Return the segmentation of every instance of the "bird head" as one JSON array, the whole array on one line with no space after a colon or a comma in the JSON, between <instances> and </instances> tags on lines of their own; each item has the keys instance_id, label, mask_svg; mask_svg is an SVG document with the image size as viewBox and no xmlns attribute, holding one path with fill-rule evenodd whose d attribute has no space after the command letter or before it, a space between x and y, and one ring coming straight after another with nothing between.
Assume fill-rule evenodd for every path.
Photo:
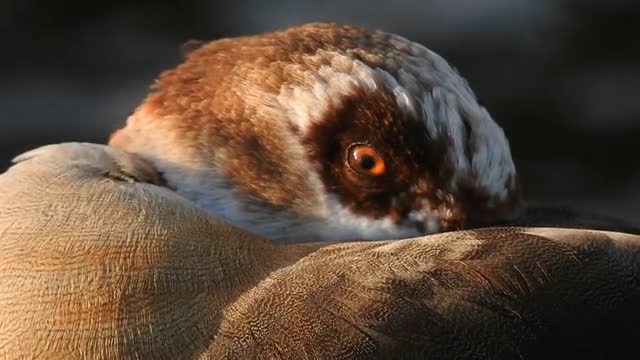
<instances>
[{"instance_id":1,"label":"bird head","mask_svg":"<svg viewBox=\"0 0 640 360\"><path fill-rule=\"evenodd\" d=\"M523 208L516 171L504 132L480 104L466 81L439 55L398 35L352 26L329 24L309 24L271 33L254 36L222 39L206 43L189 52L182 64L161 74L147 97L110 140L111 145L136 154L151 162L163 175L168 186L213 214L241 227L273 239L341 240L402 238L503 221L517 217Z\"/></svg>"}]
</instances>

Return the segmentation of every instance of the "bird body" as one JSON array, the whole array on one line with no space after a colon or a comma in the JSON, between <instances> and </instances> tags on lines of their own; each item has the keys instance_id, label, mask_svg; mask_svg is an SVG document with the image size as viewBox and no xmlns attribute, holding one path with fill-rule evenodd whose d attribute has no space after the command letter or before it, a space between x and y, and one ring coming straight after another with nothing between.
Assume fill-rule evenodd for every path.
<instances>
[{"instance_id":1,"label":"bird body","mask_svg":"<svg viewBox=\"0 0 640 360\"><path fill-rule=\"evenodd\" d=\"M396 241L286 244L271 241L221 221L167 188L152 184L159 178L143 159L107 146L75 143L48 146L25 154L0 179L0 359L44 358L51 359L237 359L260 358L278 359L459 358L571 358L590 359L616 357L635 345L638 320L640 236L587 230L531 228L496 228L454 232Z\"/></svg>"}]
</instances>

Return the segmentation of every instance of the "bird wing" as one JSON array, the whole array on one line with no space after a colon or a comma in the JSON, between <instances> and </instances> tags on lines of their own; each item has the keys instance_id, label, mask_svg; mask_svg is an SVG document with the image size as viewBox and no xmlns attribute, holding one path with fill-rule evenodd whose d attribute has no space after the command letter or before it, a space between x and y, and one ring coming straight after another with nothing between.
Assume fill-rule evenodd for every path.
<instances>
[{"instance_id":1,"label":"bird wing","mask_svg":"<svg viewBox=\"0 0 640 360\"><path fill-rule=\"evenodd\" d=\"M623 356L637 342L636 324L640 322L640 237L628 234L586 230L510 227L454 232L398 241L278 245L219 221L175 193L153 183L161 183L161 176L141 159L104 145L70 143L43 147L17 157L16 164L0 177L0 358L156 358L161 359L224 358L599 358Z\"/></svg>"},{"instance_id":2,"label":"bird wing","mask_svg":"<svg viewBox=\"0 0 640 360\"><path fill-rule=\"evenodd\" d=\"M243 295L229 310L220 327L220 333L208 351L231 358L271 357L335 359L339 358L476 359L593 359L626 358L637 342L637 326L640 318L640 236L621 233L557 228L520 228L512 227L453 232L391 242L340 244L324 247L307 256L292 266L281 269Z\"/></svg>"},{"instance_id":3,"label":"bird wing","mask_svg":"<svg viewBox=\"0 0 640 360\"><path fill-rule=\"evenodd\" d=\"M269 243L214 219L188 201L170 190L147 182L159 177L154 170L138 158L108 146L91 144L70 143L43 147L16 157L16 164L0 177L0 359L41 357L50 359L191 358L213 338L219 319L219 309L252 281L267 276L260 262L243 272L230 273L238 260L235 254L244 254L247 265L252 255L241 249L219 245L250 242L260 251L269 254Z\"/></svg>"}]
</instances>

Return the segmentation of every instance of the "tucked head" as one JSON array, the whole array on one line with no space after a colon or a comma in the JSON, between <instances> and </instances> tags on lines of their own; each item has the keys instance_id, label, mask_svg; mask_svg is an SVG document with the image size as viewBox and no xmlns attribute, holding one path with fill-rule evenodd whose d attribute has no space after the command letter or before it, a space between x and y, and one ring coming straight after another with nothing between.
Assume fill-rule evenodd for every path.
<instances>
[{"instance_id":1,"label":"tucked head","mask_svg":"<svg viewBox=\"0 0 640 360\"><path fill-rule=\"evenodd\" d=\"M113 134L109 144L142 156L157 167L170 187L221 218L273 239L322 240L398 238L462 228L470 224L500 222L520 215L521 201L516 172L504 133L477 100L468 85L441 57L422 46L395 35L356 27L325 24L310 24L264 35L217 40L191 51L183 64L162 74L152 91L123 127Z\"/></svg>"}]
</instances>

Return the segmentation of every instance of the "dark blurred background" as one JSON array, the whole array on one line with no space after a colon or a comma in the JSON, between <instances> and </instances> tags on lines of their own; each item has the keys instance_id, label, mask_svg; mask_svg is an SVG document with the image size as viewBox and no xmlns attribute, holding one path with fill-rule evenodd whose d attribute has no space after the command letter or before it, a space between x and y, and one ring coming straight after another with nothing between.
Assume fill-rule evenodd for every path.
<instances>
[{"instance_id":1,"label":"dark blurred background","mask_svg":"<svg viewBox=\"0 0 640 360\"><path fill-rule=\"evenodd\" d=\"M180 45L190 39L207 39L262 32L310 21L331 21L364 25L400 34L424 44L445 57L467 77L482 102L505 129L529 199L576 206L626 218L640 225L640 166L637 159L640 140L640 53L638 23L640 12L639 1L604 0L448 0L262 1L129 1L119 0L84 2L23 0L0 1L0 30L3 54L0 58L0 171L8 166L10 158L27 149L44 144L65 141L105 142L110 131L123 121L145 95L149 85L161 70L174 66L181 60Z\"/></svg>"}]
</instances>

